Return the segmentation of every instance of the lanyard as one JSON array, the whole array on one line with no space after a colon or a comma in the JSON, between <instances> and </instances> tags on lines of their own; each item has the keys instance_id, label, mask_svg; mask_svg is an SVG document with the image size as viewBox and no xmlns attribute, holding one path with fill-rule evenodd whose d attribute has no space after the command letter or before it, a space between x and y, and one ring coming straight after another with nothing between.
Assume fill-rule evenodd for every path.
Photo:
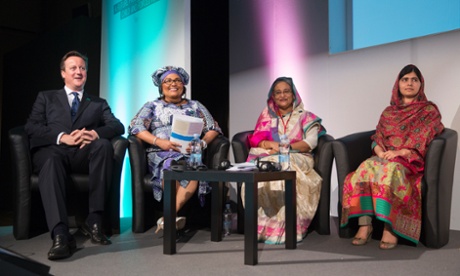
<instances>
[{"instance_id":1,"label":"lanyard","mask_svg":"<svg viewBox=\"0 0 460 276\"><path fill-rule=\"evenodd\" d=\"M286 134L286 129L289 122L291 118L293 112L292 110L287 121L286 122L285 124L283 117L280 113L279 110L277 111L279 118L280 116L284 129L284 134Z\"/></svg>"}]
</instances>

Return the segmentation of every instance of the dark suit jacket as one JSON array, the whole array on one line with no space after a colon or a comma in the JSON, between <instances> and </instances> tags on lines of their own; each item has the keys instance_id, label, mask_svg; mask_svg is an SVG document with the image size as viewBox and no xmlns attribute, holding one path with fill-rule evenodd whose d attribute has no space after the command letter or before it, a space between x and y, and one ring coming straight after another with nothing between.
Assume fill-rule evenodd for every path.
<instances>
[{"instance_id":1,"label":"dark suit jacket","mask_svg":"<svg viewBox=\"0 0 460 276\"><path fill-rule=\"evenodd\" d=\"M62 132L69 134L74 130L85 128L88 130L95 130L98 134L100 138L110 139L124 133L124 126L113 114L106 100L86 93L84 93L74 123L71 119L69 102L66 93L64 89L39 92L34 104L28 120L25 126L25 129L29 136L31 149L54 144L56 146L58 134Z\"/></svg>"}]
</instances>

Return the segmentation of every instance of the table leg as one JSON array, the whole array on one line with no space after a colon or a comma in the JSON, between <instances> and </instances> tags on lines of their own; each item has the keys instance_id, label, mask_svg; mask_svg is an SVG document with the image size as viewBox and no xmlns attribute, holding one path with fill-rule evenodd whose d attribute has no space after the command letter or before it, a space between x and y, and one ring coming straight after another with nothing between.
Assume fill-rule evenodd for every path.
<instances>
[{"instance_id":1,"label":"table leg","mask_svg":"<svg viewBox=\"0 0 460 276\"><path fill-rule=\"evenodd\" d=\"M176 253L176 227L175 223L176 219L176 180L172 180L168 183L166 180L164 183L164 225L163 234L164 232L163 241L163 253L166 254L171 255Z\"/></svg>"},{"instance_id":2,"label":"table leg","mask_svg":"<svg viewBox=\"0 0 460 276\"><path fill-rule=\"evenodd\" d=\"M297 229L296 224L296 192L295 180L285 180L285 216L286 220L285 231L285 249L296 249L296 237L297 233L296 232Z\"/></svg>"},{"instance_id":3,"label":"table leg","mask_svg":"<svg viewBox=\"0 0 460 276\"><path fill-rule=\"evenodd\" d=\"M238 181L237 186L237 230L239 234L244 234L244 208L242 202L241 193L242 183L239 183Z\"/></svg>"},{"instance_id":4,"label":"table leg","mask_svg":"<svg viewBox=\"0 0 460 276\"><path fill-rule=\"evenodd\" d=\"M258 246L257 231L258 223L257 216L258 202L257 183L251 182L245 182L245 206L244 241L244 261L246 265L256 265L258 262Z\"/></svg>"},{"instance_id":5,"label":"table leg","mask_svg":"<svg viewBox=\"0 0 460 276\"><path fill-rule=\"evenodd\" d=\"M223 201L222 203L223 197L223 182L212 182L211 185L212 189L211 216L211 241L218 242L222 240L223 208L222 209Z\"/></svg>"}]
</instances>

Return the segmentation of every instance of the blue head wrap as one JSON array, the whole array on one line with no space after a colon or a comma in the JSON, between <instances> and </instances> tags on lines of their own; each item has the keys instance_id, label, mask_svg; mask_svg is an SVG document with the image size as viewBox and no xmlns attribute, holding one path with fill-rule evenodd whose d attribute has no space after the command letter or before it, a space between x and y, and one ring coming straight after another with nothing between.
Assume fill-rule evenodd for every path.
<instances>
[{"instance_id":1,"label":"blue head wrap","mask_svg":"<svg viewBox=\"0 0 460 276\"><path fill-rule=\"evenodd\" d=\"M154 85L160 87L161 89L161 84L164 79L165 79L168 74L174 73L178 75L181 79L183 84L187 85L189 81L189 77L188 73L184 69L180 67L170 66L166 66L156 70L151 76L153 81Z\"/></svg>"}]
</instances>

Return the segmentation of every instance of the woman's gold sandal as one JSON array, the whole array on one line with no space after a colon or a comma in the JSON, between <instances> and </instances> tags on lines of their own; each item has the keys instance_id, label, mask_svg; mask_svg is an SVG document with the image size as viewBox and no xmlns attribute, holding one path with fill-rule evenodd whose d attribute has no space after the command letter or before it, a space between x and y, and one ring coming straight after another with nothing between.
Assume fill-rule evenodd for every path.
<instances>
[{"instance_id":1,"label":"woman's gold sandal","mask_svg":"<svg viewBox=\"0 0 460 276\"><path fill-rule=\"evenodd\" d=\"M370 229L368 233L366 238L365 239L357 237L354 237L352 241L352 244L356 246L362 246L366 244L371 240L373 231L373 229L371 225L369 228Z\"/></svg>"}]
</instances>

